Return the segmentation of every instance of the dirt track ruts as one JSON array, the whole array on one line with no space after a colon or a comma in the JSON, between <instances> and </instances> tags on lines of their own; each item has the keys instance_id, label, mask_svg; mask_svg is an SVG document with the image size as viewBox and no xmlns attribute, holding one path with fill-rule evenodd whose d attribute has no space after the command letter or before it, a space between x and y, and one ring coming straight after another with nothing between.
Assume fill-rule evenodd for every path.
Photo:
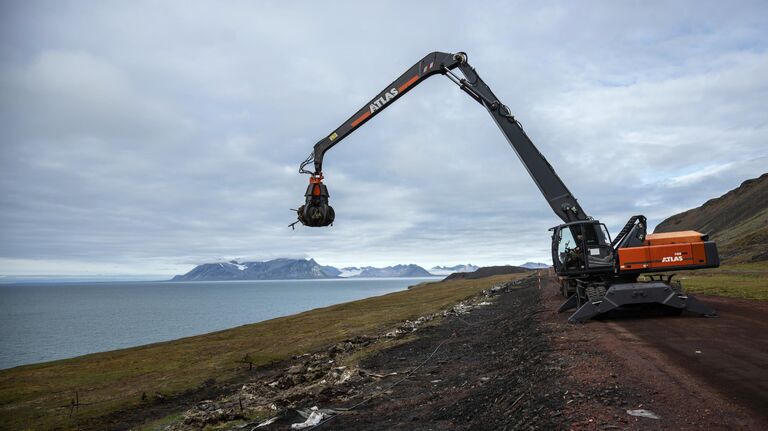
<instances>
[{"instance_id":1,"label":"dirt track ruts","mask_svg":"<svg viewBox=\"0 0 768 431\"><path fill-rule=\"evenodd\" d=\"M605 385L612 381L635 394L639 407L651 410L663 418L658 421L642 418L632 420L639 429L731 430L735 429L768 430L768 312L768 303L764 302L720 297L701 296L697 297L715 308L721 317L709 318L687 315L676 317L644 315L593 321L580 325L563 326L559 323L566 317L552 312L545 319L562 330L553 340L564 354L582 363L582 367L572 370L571 377L585 388L596 385ZM544 295L548 310L553 310L562 300L552 282L544 282ZM585 429L600 429L597 424L610 419L611 414L592 404L593 423L582 424Z\"/></svg>"},{"instance_id":2,"label":"dirt track ruts","mask_svg":"<svg viewBox=\"0 0 768 431\"><path fill-rule=\"evenodd\" d=\"M624 331L631 334L641 343L634 348L641 349L657 349L668 360L719 392L725 400L749 409L751 413L768 421L768 302L745 300L708 296L698 297L717 310L719 318L699 318L688 316L673 318L624 319L607 322L608 330L615 333L619 339Z\"/></svg>"}]
</instances>

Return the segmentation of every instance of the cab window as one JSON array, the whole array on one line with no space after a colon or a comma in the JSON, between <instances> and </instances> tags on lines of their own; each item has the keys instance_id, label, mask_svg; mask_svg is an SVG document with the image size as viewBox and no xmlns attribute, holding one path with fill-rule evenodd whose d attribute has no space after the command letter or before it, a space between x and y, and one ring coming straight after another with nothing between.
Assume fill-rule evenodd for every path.
<instances>
[{"instance_id":1,"label":"cab window","mask_svg":"<svg viewBox=\"0 0 768 431\"><path fill-rule=\"evenodd\" d=\"M568 257L568 251L569 251L577 246L574 237L569 228L564 228L560 230L560 237L558 247L558 258L560 261L564 266Z\"/></svg>"}]
</instances>

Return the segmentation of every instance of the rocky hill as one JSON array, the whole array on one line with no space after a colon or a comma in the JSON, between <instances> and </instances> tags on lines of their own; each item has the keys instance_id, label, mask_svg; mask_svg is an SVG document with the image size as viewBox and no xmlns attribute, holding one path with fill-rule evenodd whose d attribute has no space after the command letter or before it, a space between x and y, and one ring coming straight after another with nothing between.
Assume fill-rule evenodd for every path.
<instances>
[{"instance_id":1,"label":"rocky hill","mask_svg":"<svg viewBox=\"0 0 768 431\"><path fill-rule=\"evenodd\" d=\"M523 273L529 271L529 269L513 266L491 266L489 267L483 267L473 272L457 273L452 274L445 278L445 280L470 279L476 279L498 275L518 273Z\"/></svg>"},{"instance_id":2,"label":"rocky hill","mask_svg":"<svg viewBox=\"0 0 768 431\"><path fill-rule=\"evenodd\" d=\"M654 232L666 232L682 230L693 230L710 234L710 238L716 241L723 261L732 263L762 261L768 260L768 172L757 178L745 181L737 188L717 198L711 199L701 206L670 217L662 222L655 228Z\"/></svg>"}]
</instances>

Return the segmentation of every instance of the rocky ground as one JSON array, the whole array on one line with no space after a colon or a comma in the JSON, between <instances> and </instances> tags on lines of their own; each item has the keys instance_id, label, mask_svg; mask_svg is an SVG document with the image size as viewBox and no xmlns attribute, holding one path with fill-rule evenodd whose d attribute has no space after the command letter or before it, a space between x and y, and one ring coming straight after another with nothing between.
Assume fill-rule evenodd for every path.
<instances>
[{"instance_id":1,"label":"rocky ground","mask_svg":"<svg viewBox=\"0 0 768 431\"><path fill-rule=\"evenodd\" d=\"M567 325L565 316L554 312L561 301L551 280L532 278L499 286L450 309L403 324L384 334L353 338L329 347L326 351L303 355L268 370L257 370L248 382L190 406L169 430L179 431L207 429L246 430L306 428L343 430L378 429L437 430L562 429L585 430L630 429L768 429L766 373L764 368L766 333L763 304L743 300L733 309L735 300L710 298L721 313L720 319L645 317L592 322L582 325Z\"/></svg>"}]
</instances>

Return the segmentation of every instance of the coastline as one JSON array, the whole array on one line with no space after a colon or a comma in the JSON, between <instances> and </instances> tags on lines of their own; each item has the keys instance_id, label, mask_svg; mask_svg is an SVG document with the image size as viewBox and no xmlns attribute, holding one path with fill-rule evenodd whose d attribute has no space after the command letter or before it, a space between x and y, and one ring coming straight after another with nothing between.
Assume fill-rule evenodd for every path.
<instances>
[{"instance_id":1,"label":"coastline","mask_svg":"<svg viewBox=\"0 0 768 431\"><path fill-rule=\"evenodd\" d=\"M16 367L0 371L0 415L5 423L14 428L30 427L47 429L70 424L67 407L75 397L89 406L78 411L77 423L92 421L99 417L147 403L147 399L167 399L202 390L213 382L219 385L236 382L248 368L264 366L300 354L310 352L351 336L379 333L401 321L431 313L477 294L495 283L526 275L522 274L475 280L461 280L445 282L423 282L411 288L379 296L318 308L300 313L191 337L43 363ZM248 359L248 365L243 364L244 357Z\"/></svg>"},{"instance_id":2,"label":"coastline","mask_svg":"<svg viewBox=\"0 0 768 431\"><path fill-rule=\"evenodd\" d=\"M70 358L95 353L150 344L203 334L299 313L317 308L370 297L405 289L410 285L438 279L364 279L250 281L176 282L118 282L5 285L0 286L0 334L4 347L0 352L0 369Z\"/></svg>"}]
</instances>

